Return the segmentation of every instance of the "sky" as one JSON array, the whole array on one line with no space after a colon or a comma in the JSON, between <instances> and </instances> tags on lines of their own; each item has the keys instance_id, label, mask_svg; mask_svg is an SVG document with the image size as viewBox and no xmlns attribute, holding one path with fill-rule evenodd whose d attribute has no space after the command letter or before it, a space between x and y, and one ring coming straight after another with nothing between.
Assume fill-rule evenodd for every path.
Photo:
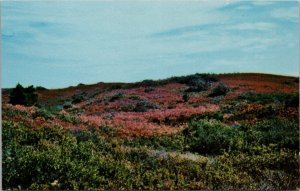
<instances>
[{"instance_id":1,"label":"sky","mask_svg":"<svg viewBox=\"0 0 300 191\"><path fill-rule=\"evenodd\" d=\"M201 1L58 1L7 1L1 2L2 78L2 88L14 87L18 82L25 86L32 85L50 88L59 88L76 85L80 83L89 84L100 82L133 82L148 79L160 79L173 76L201 73L255 72L299 76L299 2L295 1L207 1Z\"/></svg>"}]
</instances>

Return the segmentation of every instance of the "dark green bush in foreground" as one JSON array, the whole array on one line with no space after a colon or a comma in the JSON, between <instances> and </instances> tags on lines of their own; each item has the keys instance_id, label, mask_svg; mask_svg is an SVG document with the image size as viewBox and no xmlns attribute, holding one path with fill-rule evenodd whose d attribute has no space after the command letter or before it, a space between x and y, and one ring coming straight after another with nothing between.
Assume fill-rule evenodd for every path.
<instances>
[{"instance_id":1,"label":"dark green bush in foreground","mask_svg":"<svg viewBox=\"0 0 300 191\"><path fill-rule=\"evenodd\" d=\"M236 132L234 129L219 122L215 120L199 120L201 121L192 122L187 129L186 128L183 132L186 138L186 142L192 152L196 152L202 154L221 154L224 150L229 151L228 150L232 143L232 139Z\"/></svg>"},{"instance_id":2,"label":"dark green bush in foreground","mask_svg":"<svg viewBox=\"0 0 300 191\"><path fill-rule=\"evenodd\" d=\"M271 146L275 152L281 149L290 149L294 151L297 151L299 143L298 137L299 133L298 129L299 125L298 121L294 121L275 119L270 120L266 120L259 122L254 125L245 124L228 126L216 120L201 120L192 122L183 132L186 138L185 144L189 146L190 151L202 154L220 154L224 152L251 152L258 147Z\"/></svg>"}]
</instances>

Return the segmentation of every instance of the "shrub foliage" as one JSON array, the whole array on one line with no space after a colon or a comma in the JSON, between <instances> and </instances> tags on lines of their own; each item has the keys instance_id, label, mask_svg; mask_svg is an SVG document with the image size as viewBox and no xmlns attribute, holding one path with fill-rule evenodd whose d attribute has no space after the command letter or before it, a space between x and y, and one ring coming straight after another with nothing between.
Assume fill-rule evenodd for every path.
<instances>
[{"instance_id":1,"label":"shrub foliage","mask_svg":"<svg viewBox=\"0 0 300 191\"><path fill-rule=\"evenodd\" d=\"M297 185L296 181L299 176L297 127L297 122L276 120L260 122L254 125L241 125L237 127L232 127L215 120L204 119L191 122L188 128L178 135L146 138L118 139L117 137L109 140L101 133L103 128L93 128L89 130L67 130L56 126L44 127L38 129L8 121L3 121L3 185L5 189L36 189L40 190L59 189L141 189L259 189L295 189ZM184 151L197 152L184 154Z\"/></svg>"},{"instance_id":2,"label":"shrub foliage","mask_svg":"<svg viewBox=\"0 0 300 191\"><path fill-rule=\"evenodd\" d=\"M37 95L33 86L25 88L18 84L10 96L10 104L2 104L3 188L7 190L186 190L206 189L211 190L294 190L299 188L299 93L286 93L294 91L267 93L247 92L253 89L236 89L230 84L231 89L219 82L215 75L207 74L196 74L154 81L148 80L132 84L115 84L121 87L112 87L91 92L73 92L67 96L44 101L39 100L39 108L34 106L37 100ZM48 93L48 90L38 89L39 94ZM225 96L230 91L229 95Z\"/></svg>"},{"instance_id":3,"label":"shrub foliage","mask_svg":"<svg viewBox=\"0 0 300 191\"><path fill-rule=\"evenodd\" d=\"M10 98L9 103L13 104L14 105L21 105L30 106L34 105L37 101L38 100L38 96L35 92L35 88L32 86L28 86L30 87L24 88L22 85L18 84L17 84L15 88L12 91L10 95Z\"/></svg>"}]
</instances>

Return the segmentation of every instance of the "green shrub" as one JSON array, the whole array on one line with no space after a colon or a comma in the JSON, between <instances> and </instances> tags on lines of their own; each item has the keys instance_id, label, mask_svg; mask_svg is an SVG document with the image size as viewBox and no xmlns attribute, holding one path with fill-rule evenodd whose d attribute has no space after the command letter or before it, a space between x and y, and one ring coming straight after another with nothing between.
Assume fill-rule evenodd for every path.
<instances>
[{"instance_id":1,"label":"green shrub","mask_svg":"<svg viewBox=\"0 0 300 191\"><path fill-rule=\"evenodd\" d=\"M114 95L103 98L106 100L104 101L113 102L120 99L124 97L124 94L121 92L119 92L115 94Z\"/></svg>"},{"instance_id":2,"label":"green shrub","mask_svg":"<svg viewBox=\"0 0 300 191\"><path fill-rule=\"evenodd\" d=\"M2 116L11 117L17 116L19 115L26 118L31 118L31 116L28 112L19 110L18 109L10 108L2 108Z\"/></svg>"},{"instance_id":3,"label":"green shrub","mask_svg":"<svg viewBox=\"0 0 300 191\"><path fill-rule=\"evenodd\" d=\"M288 107L299 107L299 93L295 93L291 94L287 97L285 101L285 105Z\"/></svg>"},{"instance_id":4,"label":"green shrub","mask_svg":"<svg viewBox=\"0 0 300 191\"><path fill-rule=\"evenodd\" d=\"M73 104L70 102L68 101L63 104L63 109L69 109L73 107Z\"/></svg>"},{"instance_id":5,"label":"green shrub","mask_svg":"<svg viewBox=\"0 0 300 191\"><path fill-rule=\"evenodd\" d=\"M216 120L209 120L203 119L205 120L194 121L190 123L188 127L183 132L186 138L186 143L189 147L189 151L196 152L202 154L221 154L225 151L229 150L231 142L235 132L233 129Z\"/></svg>"},{"instance_id":6,"label":"green shrub","mask_svg":"<svg viewBox=\"0 0 300 191\"><path fill-rule=\"evenodd\" d=\"M135 106L134 111L137 112L145 112L151 109L156 109L159 107L155 104L150 102L143 101L138 102Z\"/></svg>"},{"instance_id":7,"label":"green shrub","mask_svg":"<svg viewBox=\"0 0 300 191\"><path fill-rule=\"evenodd\" d=\"M40 117L42 117L46 119L53 119L54 117L54 115L48 111L44 109L39 109L37 110L32 114L33 118Z\"/></svg>"},{"instance_id":8,"label":"green shrub","mask_svg":"<svg viewBox=\"0 0 300 191\"><path fill-rule=\"evenodd\" d=\"M120 111L127 112L145 112L151 109L158 109L158 106L155 104L150 102L144 101L139 101L135 104L127 104L123 105L120 107Z\"/></svg>"},{"instance_id":9,"label":"green shrub","mask_svg":"<svg viewBox=\"0 0 300 191\"><path fill-rule=\"evenodd\" d=\"M185 137L185 143L187 146L189 151L196 152L202 154L221 154L225 151L234 153L239 152L256 152L254 148L259 148L263 146L272 146L273 151L278 151L281 149L297 150L299 145L298 134L299 121L291 121L279 119L265 120L252 125L246 124L228 126L216 120L211 120L204 119L191 122L187 128L183 130L183 134Z\"/></svg>"},{"instance_id":10,"label":"green shrub","mask_svg":"<svg viewBox=\"0 0 300 191\"><path fill-rule=\"evenodd\" d=\"M124 85L123 88L134 88L143 86L144 87L155 87L165 85L169 83L175 83L188 84L192 81L200 79L204 80L206 83L210 84L210 83L219 81L219 80L216 75L212 74L201 74L198 73L194 74L185 76L181 76L171 77L166 79L158 80L146 80L139 82L127 84Z\"/></svg>"},{"instance_id":11,"label":"green shrub","mask_svg":"<svg viewBox=\"0 0 300 191\"><path fill-rule=\"evenodd\" d=\"M112 90L119 89L123 88L123 85L121 84L112 84L114 85L110 85L112 86L108 89Z\"/></svg>"},{"instance_id":12,"label":"green shrub","mask_svg":"<svg viewBox=\"0 0 300 191\"><path fill-rule=\"evenodd\" d=\"M195 79L190 81L189 80L188 86L189 84L189 88L184 91L188 92L198 92L205 91L207 90L209 86L208 82L202 79Z\"/></svg>"},{"instance_id":13,"label":"green shrub","mask_svg":"<svg viewBox=\"0 0 300 191\"><path fill-rule=\"evenodd\" d=\"M178 151L182 151L184 148L185 147L184 142L184 136L180 134L176 134L176 135L154 136L147 138L145 137L129 138L124 139L124 144L133 147L142 147L146 146L149 148L164 150L170 151L174 151L174 150Z\"/></svg>"},{"instance_id":14,"label":"green shrub","mask_svg":"<svg viewBox=\"0 0 300 191\"><path fill-rule=\"evenodd\" d=\"M182 97L182 99L184 102L188 102L189 98L189 95L186 93L184 93Z\"/></svg>"},{"instance_id":15,"label":"green shrub","mask_svg":"<svg viewBox=\"0 0 300 191\"><path fill-rule=\"evenodd\" d=\"M198 73L194 74L185 76L173 77L166 79L166 81L180 83L185 84L189 85L187 84L193 83L193 81L202 80L206 82L206 83L210 83L219 81L219 79L215 76L217 75L211 74L201 74Z\"/></svg>"},{"instance_id":16,"label":"green shrub","mask_svg":"<svg viewBox=\"0 0 300 191\"><path fill-rule=\"evenodd\" d=\"M298 138L299 130L299 120L290 120L274 119L272 120L264 120L257 123L253 125L245 124L239 127L239 130L244 132L243 139L254 146L269 145L273 145L275 150L278 150L284 148L293 150L297 150L299 145L299 136Z\"/></svg>"},{"instance_id":17,"label":"green shrub","mask_svg":"<svg viewBox=\"0 0 300 191\"><path fill-rule=\"evenodd\" d=\"M17 104L21 105L30 106L34 105L37 101L38 100L38 96L35 92L35 88L33 86L29 86L26 88L19 84L17 84L17 85L12 91L10 94L10 98L9 103L10 103L14 105L18 105Z\"/></svg>"},{"instance_id":18,"label":"green shrub","mask_svg":"<svg viewBox=\"0 0 300 191\"><path fill-rule=\"evenodd\" d=\"M167 107L168 109L172 109L176 108L176 104L173 102L169 102Z\"/></svg>"},{"instance_id":19,"label":"green shrub","mask_svg":"<svg viewBox=\"0 0 300 191\"><path fill-rule=\"evenodd\" d=\"M177 189L181 190L188 189L271 189L278 190L295 189L298 185L296 181L299 176L298 150L285 149L275 150L273 145L265 146L250 137L246 141L253 143L252 152L245 153L241 152L231 152L216 156L209 155L208 157L178 152L167 152L173 150L180 151L184 150L187 143L201 147L203 143L192 141L205 139L204 145L220 147L214 151L225 150L229 143L223 140L234 136L228 130L233 128L214 120L203 120L191 123L185 137L181 134L176 135L148 138L141 138L128 140L105 138L99 134L98 128L83 131L67 130L56 126L36 128L4 120L2 124L3 156L3 189L20 189L65 190L69 189L76 190L100 189L105 190L111 189L115 190L126 189L134 190L141 189ZM242 126L234 127L240 131L245 132L244 136L248 136L251 131L267 132L272 126L267 124L258 124L254 126ZM295 124L291 124L284 127L287 131L296 129ZM236 140L229 144L236 145Z\"/></svg>"},{"instance_id":20,"label":"green shrub","mask_svg":"<svg viewBox=\"0 0 300 191\"><path fill-rule=\"evenodd\" d=\"M80 123L80 118L76 117L78 116L73 115L66 113L68 114L60 114L60 113L55 116L63 121L68 122L73 124L77 124Z\"/></svg>"},{"instance_id":21,"label":"green shrub","mask_svg":"<svg viewBox=\"0 0 300 191\"><path fill-rule=\"evenodd\" d=\"M128 98L132 100L141 100L141 98L137 95L130 95Z\"/></svg>"},{"instance_id":22,"label":"green shrub","mask_svg":"<svg viewBox=\"0 0 300 191\"><path fill-rule=\"evenodd\" d=\"M294 190L298 186L299 168L298 160L299 159L296 153L285 150L282 150L278 152L274 152L272 148L268 147L262 147L260 153L255 155L241 153L237 154L225 154L221 156L217 157L217 161L227 165L234 168L237 173L242 172L247 178L250 185L243 183L240 187L244 186L248 189L252 187L252 189L273 190Z\"/></svg>"},{"instance_id":23,"label":"green shrub","mask_svg":"<svg viewBox=\"0 0 300 191\"><path fill-rule=\"evenodd\" d=\"M144 80L140 82L137 82L129 84L126 85L125 88L129 88L144 87L155 87L159 86L164 85L167 83L165 80Z\"/></svg>"},{"instance_id":24,"label":"green shrub","mask_svg":"<svg viewBox=\"0 0 300 191\"><path fill-rule=\"evenodd\" d=\"M108 176L102 173L98 168L93 167L100 165L106 160L101 158L101 154L97 152L109 147L105 141L100 141L100 137L95 138L93 134L84 134L75 137L66 130L55 127L48 128L32 129L17 125L16 127L11 123L3 121L3 149L4 153L3 158L3 178L3 185L5 189L12 188L31 189L35 188L44 189L81 189L96 188L106 180L101 177ZM50 184L58 180L56 187ZM95 140L94 144L91 140Z\"/></svg>"},{"instance_id":25,"label":"green shrub","mask_svg":"<svg viewBox=\"0 0 300 191\"><path fill-rule=\"evenodd\" d=\"M298 107L299 105L299 93L281 93L283 92L277 93L262 93L248 92L238 96L238 99L241 100L246 100L250 103L258 103L262 104L277 103L284 103L289 107Z\"/></svg>"},{"instance_id":26,"label":"green shrub","mask_svg":"<svg viewBox=\"0 0 300 191\"><path fill-rule=\"evenodd\" d=\"M280 106L268 105L268 106L256 109L248 110L241 112L232 110L231 113L232 111L234 115L229 118L231 120L244 120L261 119L272 119L274 118L278 115L281 108Z\"/></svg>"},{"instance_id":27,"label":"green shrub","mask_svg":"<svg viewBox=\"0 0 300 191\"><path fill-rule=\"evenodd\" d=\"M135 105L131 104L125 104L127 105L122 105L120 108L121 111L126 112L131 112L135 110Z\"/></svg>"},{"instance_id":28,"label":"green shrub","mask_svg":"<svg viewBox=\"0 0 300 191\"><path fill-rule=\"evenodd\" d=\"M218 82L219 80L217 76L218 75L212 74L199 74L201 78L205 80L207 82Z\"/></svg>"},{"instance_id":29,"label":"green shrub","mask_svg":"<svg viewBox=\"0 0 300 191\"><path fill-rule=\"evenodd\" d=\"M217 85L212 91L209 95L209 97L221 96L226 95L229 91L229 89L225 84L221 83Z\"/></svg>"},{"instance_id":30,"label":"green shrub","mask_svg":"<svg viewBox=\"0 0 300 191\"><path fill-rule=\"evenodd\" d=\"M78 93L73 95L72 98L72 103L75 104L79 103L85 100L87 100L88 96L87 98L88 94L85 92L81 92L83 93Z\"/></svg>"}]
</instances>

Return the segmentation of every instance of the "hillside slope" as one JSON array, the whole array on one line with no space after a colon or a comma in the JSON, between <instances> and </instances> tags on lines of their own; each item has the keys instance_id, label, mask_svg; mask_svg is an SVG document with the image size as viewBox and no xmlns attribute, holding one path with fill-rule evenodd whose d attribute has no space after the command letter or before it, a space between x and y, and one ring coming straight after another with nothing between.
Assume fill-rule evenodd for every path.
<instances>
[{"instance_id":1,"label":"hillside slope","mask_svg":"<svg viewBox=\"0 0 300 191\"><path fill-rule=\"evenodd\" d=\"M3 91L2 117L3 121L4 181L4 188L41 189L265 189L294 189L299 186L297 179L299 175L298 152L299 138L299 78L273 75L247 73L249 74L197 74L154 81L150 80L134 83L100 83L92 85L81 85L64 89L38 90L39 100L36 106L29 107L8 104L10 90Z\"/></svg>"}]
</instances>

